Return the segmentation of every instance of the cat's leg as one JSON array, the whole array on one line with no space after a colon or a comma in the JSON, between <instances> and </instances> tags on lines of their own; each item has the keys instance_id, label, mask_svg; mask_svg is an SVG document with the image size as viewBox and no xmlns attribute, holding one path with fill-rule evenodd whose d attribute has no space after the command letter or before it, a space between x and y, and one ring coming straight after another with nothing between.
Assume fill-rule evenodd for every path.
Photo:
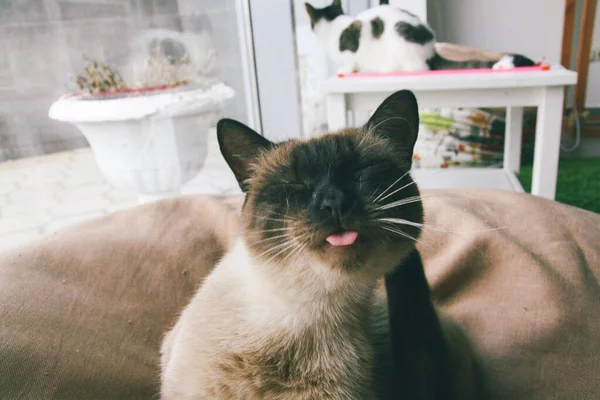
<instances>
[{"instance_id":1,"label":"cat's leg","mask_svg":"<svg viewBox=\"0 0 600 400\"><path fill-rule=\"evenodd\" d=\"M169 331L165 336L162 343L160 352L161 356L161 370L164 372L171 358L172 349L174 338L175 338L178 325L175 325L172 330Z\"/></svg>"},{"instance_id":2,"label":"cat's leg","mask_svg":"<svg viewBox=\"0 0 600 400\"><path fill-rule=\"evenodd\" d=\"M351 65L343 65L339 67L337 71L337 74L347 74L355 72L359 72L357 71L355 71L354 67Z\"/></svg>"},{"instance_id":3,"label":"cat's leg","mask_svg":"<svg viewBox=\"0 0 600 400\"><path fill-rule=\"evenodd\" d=\"M209 385L202 370L192 361L190 361L186 355L180 354L186 352L190 354L191 350L183 348L178 350L179 355L174 354L165 366L161 375L160 400L206 400L216 398L212 395L219 395L216 392L209 394L206 389ZM222 396L217 398L223 398Z\"/></svg>"},{"instance_id":4,"label":"cat's leg","mask_svg":"<svg viewBox=\"0 0 600 400\"><path fill-rule=\"evenodd\" d=\"M403 62L402 71L410 72L417 71L427 71L430 69L428 64L423 60L416 58L409 60L404 60Z\"/></svg>"},{"instance_id":5,"label":"cat's leg","mask_svg":"<svg viewBox=\"0 0 600 400\"><path fill-rule=\"evenodd\" d=\"M393 271L386 275L385 279L388 304L391 346L394 359L397 381L411 399L437 399L439 394L444 391L439 378L443 376L446 353L446 348L440 322L431 300L429 288L424 272L422 262L418 252L415 248L407 259Z\"/></svg>"},{"instance_id":6,"label":"cat's leg","mask_svg":"<svg viewBox=\"0 0 600 400\"><path fill-rule=\"evenodd\" d=\"M161 377L160 400L167 400L176 399L179 394L176 392L176 388L181 383L175 382L174 375L172 371L174 362L172 353L173 345L176 339L179 324L176 324L175 327L166 334L163 340L160 351L161 355Z\"/></svg>"},{"instance_id":7,"label":"cat's leg","mask_svg":"<svg viewBox=\"0 0 600 400\"><path fill-rule=\"evenodd\" d=\"M403 392L413 399L479 400L477 375L468 343L456 330L449 331L444 329L432 301L421 258L418 252L415 248L407 259L391 273L387 274L385 279L388 307L391 347L395 365L396 379Z\"/></svg>"},{"instance_id":8,"label":"cat's leg","mask_svg":"<svg viewBox=\"0 0 600 400\"><path fill-rule=\"evenodd\" d=\"M531 67L537 64L531 59L525 56L518 54L509 54L504 56L495 64L493 66L494 69L501 69L506 68L506 69L518 67Z\"/></svg>"},{"instance_id":9,"label":"cat's leg","mask_svg":"<svg viewBox=\"0 0 600 400\"><path fill-rule=\"evenodd\" d=\"M203 379L197 364L189 355L194 353L185 339L179 334L182 329L179 321L173 329L166 334L161 347L161 375L160 400L194 400L213 399L210 395L206 394L202 388Z\"/></svg>"},{"instance_id":10,"label":"cat's leg","mask_svg":"<svg viewBox=\"0 0 600 400\"><path fill-rule=\"evenodd\" d=\"M491 67L494 69L510 69L515 68L514 59L515 58L511 55L505 55L497 62Z\"/></svg>"},{"instance_id":11,"label":"cat's leg","mask_svg":"<svg viewBox=\"0 0 600 400\"><path fill-rule=\"evenodd\" d=\"M345 52L340 54L340 66L337 71L338 74L347 74L357 72L361 72L357 62L356 58L353 53Z\"/></svg>"}]
</instances>

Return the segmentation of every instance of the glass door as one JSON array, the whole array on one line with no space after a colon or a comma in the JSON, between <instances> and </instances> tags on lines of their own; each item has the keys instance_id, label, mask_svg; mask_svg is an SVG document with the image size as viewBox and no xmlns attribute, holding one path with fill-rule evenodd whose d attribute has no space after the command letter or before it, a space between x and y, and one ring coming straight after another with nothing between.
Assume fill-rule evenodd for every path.
<instances>
[{"instance_id":1,"label":"glass door","mask_svg":"<svg viewBox=\"0 0 600 400\"><path fill-rule=\"evenodd\" d=\"M221 157L216 143L215 124L219 116L237 119L261 131L261 124L251 20L250 0L4 0L0 4L0 249L28 241L81 221L133 206L145 199L166 197L182 193L233 193L239 191L238 185ZM211 99L211 90L201 91L216 82L219 98ZM51 107L60 101L61 106L51 112Z\"/></svg>"}]
</instances>

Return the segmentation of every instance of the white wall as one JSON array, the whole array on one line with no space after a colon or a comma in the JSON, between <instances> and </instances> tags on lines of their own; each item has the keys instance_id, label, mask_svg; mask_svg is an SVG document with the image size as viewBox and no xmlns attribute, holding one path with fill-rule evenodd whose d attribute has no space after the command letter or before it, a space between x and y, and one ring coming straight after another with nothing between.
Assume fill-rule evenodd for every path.
<instances>
[{"instance_id":1,"label":"white wall","mask_svg":"<svg viewBox=\"0 0 600 400\"><path fill-rule=\"evenodd\" d=\"M428 22L437 33L439 41L447 41L492 50L520 53L536 59L543 57L552 62L560 61L563 22L564 14L564 0L428 0Z\"/></svg>"}]
</instances>

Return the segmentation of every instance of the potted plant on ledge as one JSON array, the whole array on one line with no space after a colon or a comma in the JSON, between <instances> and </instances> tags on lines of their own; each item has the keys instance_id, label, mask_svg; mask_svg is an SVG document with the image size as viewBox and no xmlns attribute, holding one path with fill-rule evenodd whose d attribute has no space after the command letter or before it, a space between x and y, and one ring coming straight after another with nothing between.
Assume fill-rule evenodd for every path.
<instances>
[{"instance_id":1,"label":"potted plant on ledge","mask_svg":"<svg viewBox=\"0 0 600 400\"><path fill-rule=\"evenodd\" d=\"M116 186L134 189L138 194L140 203L180 194L182 186L197 175L203 166L207 155L208 135L210 126L216 121L225 101L234 96L234 91L222 82L198 73L198 67L192 63L181 44L168 38L152 41L145 63L134 71L135 82L131 87L126 84L115 69L100 61L88 59L84 72L72 79L73 90L53 103L49 111L50 118L74 124L87 139L100 169L108 181ZM203 73L211 69L203 64Z\"/></svg>"}]
</instances>

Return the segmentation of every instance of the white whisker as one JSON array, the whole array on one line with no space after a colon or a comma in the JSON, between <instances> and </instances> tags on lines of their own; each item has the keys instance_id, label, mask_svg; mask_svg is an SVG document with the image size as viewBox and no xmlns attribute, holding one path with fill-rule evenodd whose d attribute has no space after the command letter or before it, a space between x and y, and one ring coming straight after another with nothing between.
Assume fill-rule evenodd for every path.
<instances>
[{"instance_id":1,"label":"white whisker","mask_svg":"<svg viewBox=\"0 0 600 400\"><path fill-rule=\"evenodd\" d=\"M251 245L255 245L261 243L283 238L289 238L289 236L286 232L286 234L279 235L271 237L261 239L251 243Z\"/></svg>"},{"instance_id":2,"label":"white whisker","mask_svg":"<svg viewBox=\"0 0 600 400\"><path fill-rule=\"evenodd\" d=\"M409 183L380 199L376 200L378 202L382 201L396 193L412 185L415 185L417 182L413 180L413 181ZM431 174L432 176L435 175L445 172L447 171L445 170L439 170L441 171L437 171ZM405 176L409 171L408 172L404 174L401 178Z\"/></svg>"},{"instance_id":3,"label":"white whisker","mask_svg":"<svg viewBox=\"0 0 600 400\"><path fill-rule=\"evenodd\" d=\"M396 193L412 185L416 184L416 181L413 181L409 183L390 193L384 197L379 200L379 201L383 201Z\"/></svg>"},{"instance_id":4,"label":"white whisker","mask_svg":"<svg viewBox=\"0 0 600 400\"><path fill-rule=\"evenodd\" d=\"M294 229L293 227L283 227L285 228L280 228L268 229L255 231L253 232L260 233L276 232L281 231L290 231Z\"/></svg>"},{"instance_id":5,"label":"white whisker","mask_svg":"<svg viewBox=\"0 0 600 400\"><path fill-rule=\"evenodd\" d=\"M380 206L375 209L375 210L379 211L380 210L385 210L413 203L421 202L422 196L416 196L412 196L399 200Z\"/></svg>"},{"instance_id":6,"label":"white whisker","mask_svg":"<svg viewBox=\"0 0 600 400\"><path fill-rule=\"evenodd\" d=\"M389 231L400 235L404 237L422 245L428 248L433 250L433 247L421 241L401 230L396 228L386 227L388 226L382 226L382 228Z\"/></svg>"},{"instance_id":7,"label":"white whisker","mask_svg":"<svg viewBox=\"0 0 600 400\"><path fill-rule=\"evenodd\" d=\"M430 225L418 223L416 222L398 218L379 218L375 220L388 223L404 225L412 226L438 232L453 233L459 234L460 233L484 233L502 230L507 228L505 227L493 228L478 230L460 231L448 230Z\"/></svg>"},{"instance_id":8,"label":"white whisker","mask_svg":"<svg viewBox=\"0 0 600 400\"><path fill-rule=\"evenodd\" d=\"M483 233L492 231L496 231L500 230L505 229L504 227L498 228L491 228L487 230L471 231L460 232L456 231L447 230L440 228L435 227L406 220L393 218L382 218L381 220L387 220L382 222L394 224L405 225L416 227L422 230L429 230L437 232L448 233L453 234L457 236L462 237L461 233ZM483 258L489 261L483 250L476 246L471 243L467 243L469 246L481 254ZM383 225L382 228L387 229Z\"/></svg>"},{"instance_id":9,"label":"white whisker","mask_svg":"<svg viewBox=\"0 0 600 400\"><path fill-rule=\"evenodd\" d=\"M389 190L400 181L407 175L408 175L410 171L406 171L402 176L395 181L389 186L378 196L372 201L374 202L378 202L381 197L382 196L386 194L388 190Z\"/></svg>"},{"instance_id":10,"label":"white whisker","mask_svg":"<svg viewBox=\"0 0 600 400\"><path fill-rule=\"evenodd\" d=\"M400 119L405 121L410 125L409 121L405 118L401 117L388 117L382 121L371 127L370 127L365 136L367 136L374 132L376 128L380 126L382 124L395 119Z\"/></svg>"},{"instance_id":11,"label":"white whisker","mask_svg":"<svg viewBox=\"0 0 600 400\"><path fill-rule=\"evenodd\" d=\"M452 193L442 193L438 194L427 195L417 196L413 196L409 197L393 202L383 205L379 207L375 208L376 211L389 209L408 204L420 202L421 199L438 197L461 197L461 195Z\"/></svg>"},{"instance_id":12,"label":"white whisker","mask_svg":"<svg viewBox=\"0 0 600 400\"><path fill-rule=\"evenodd\" d=\"M288 245L291 243L291 240L289 240L272 247L271 247L258 255L257 258L267 255L272 252Z\"/></svg>"},{"instance_id":13,"label":"white whisker","mask_svg":"<svg viewBox=\"0 0 600 400\"><path fill-rule=\"evenodd\" d=\"M254 218L265 221L284 222L288 223L290 222L294 222L294 220L293 219L285 218L286 219L274 218L267 217L265 216L253 215Z\"/></svg>"},{"instance_id":14,"label":"white whisker","mask_svg":"<svg viewBox=\"0 0 600 400\"><path fill-rule=\"evenodd\" d=\"M266 261L265 260L265 264L267 264L277 257L277 256L290 249L296 246L296 241L295 241L291 240L293 241L287 242L288 246L284 247L284 248L279 250L278 252L273 255Z\"/></svg>"},{"instance_id":15,"label":"white whisker","mask_svg":"<svg viewBox=\"0 0 600 400\"><path fill-rule=\"evenodd\" d=\"M369 198L368 198L366 202L368 203L372 201L371 200L375 195L379 189L380 187L380 185L378 185L376 189L373 192Z\"/></svg>"},{"instance_id":16,"label":"white whisker","mask_svg":"<svg viewBox=\"0 0 600 400\"><path fill-rule=\"evenodd\" d=\"M283 264L287 258L291 257L295 254L298 255L305 249L308 244L308 243L303 244L300 242L298 242L298 245L285 257L284 258L281 262Z\"/></svg>"}]
</instances>

